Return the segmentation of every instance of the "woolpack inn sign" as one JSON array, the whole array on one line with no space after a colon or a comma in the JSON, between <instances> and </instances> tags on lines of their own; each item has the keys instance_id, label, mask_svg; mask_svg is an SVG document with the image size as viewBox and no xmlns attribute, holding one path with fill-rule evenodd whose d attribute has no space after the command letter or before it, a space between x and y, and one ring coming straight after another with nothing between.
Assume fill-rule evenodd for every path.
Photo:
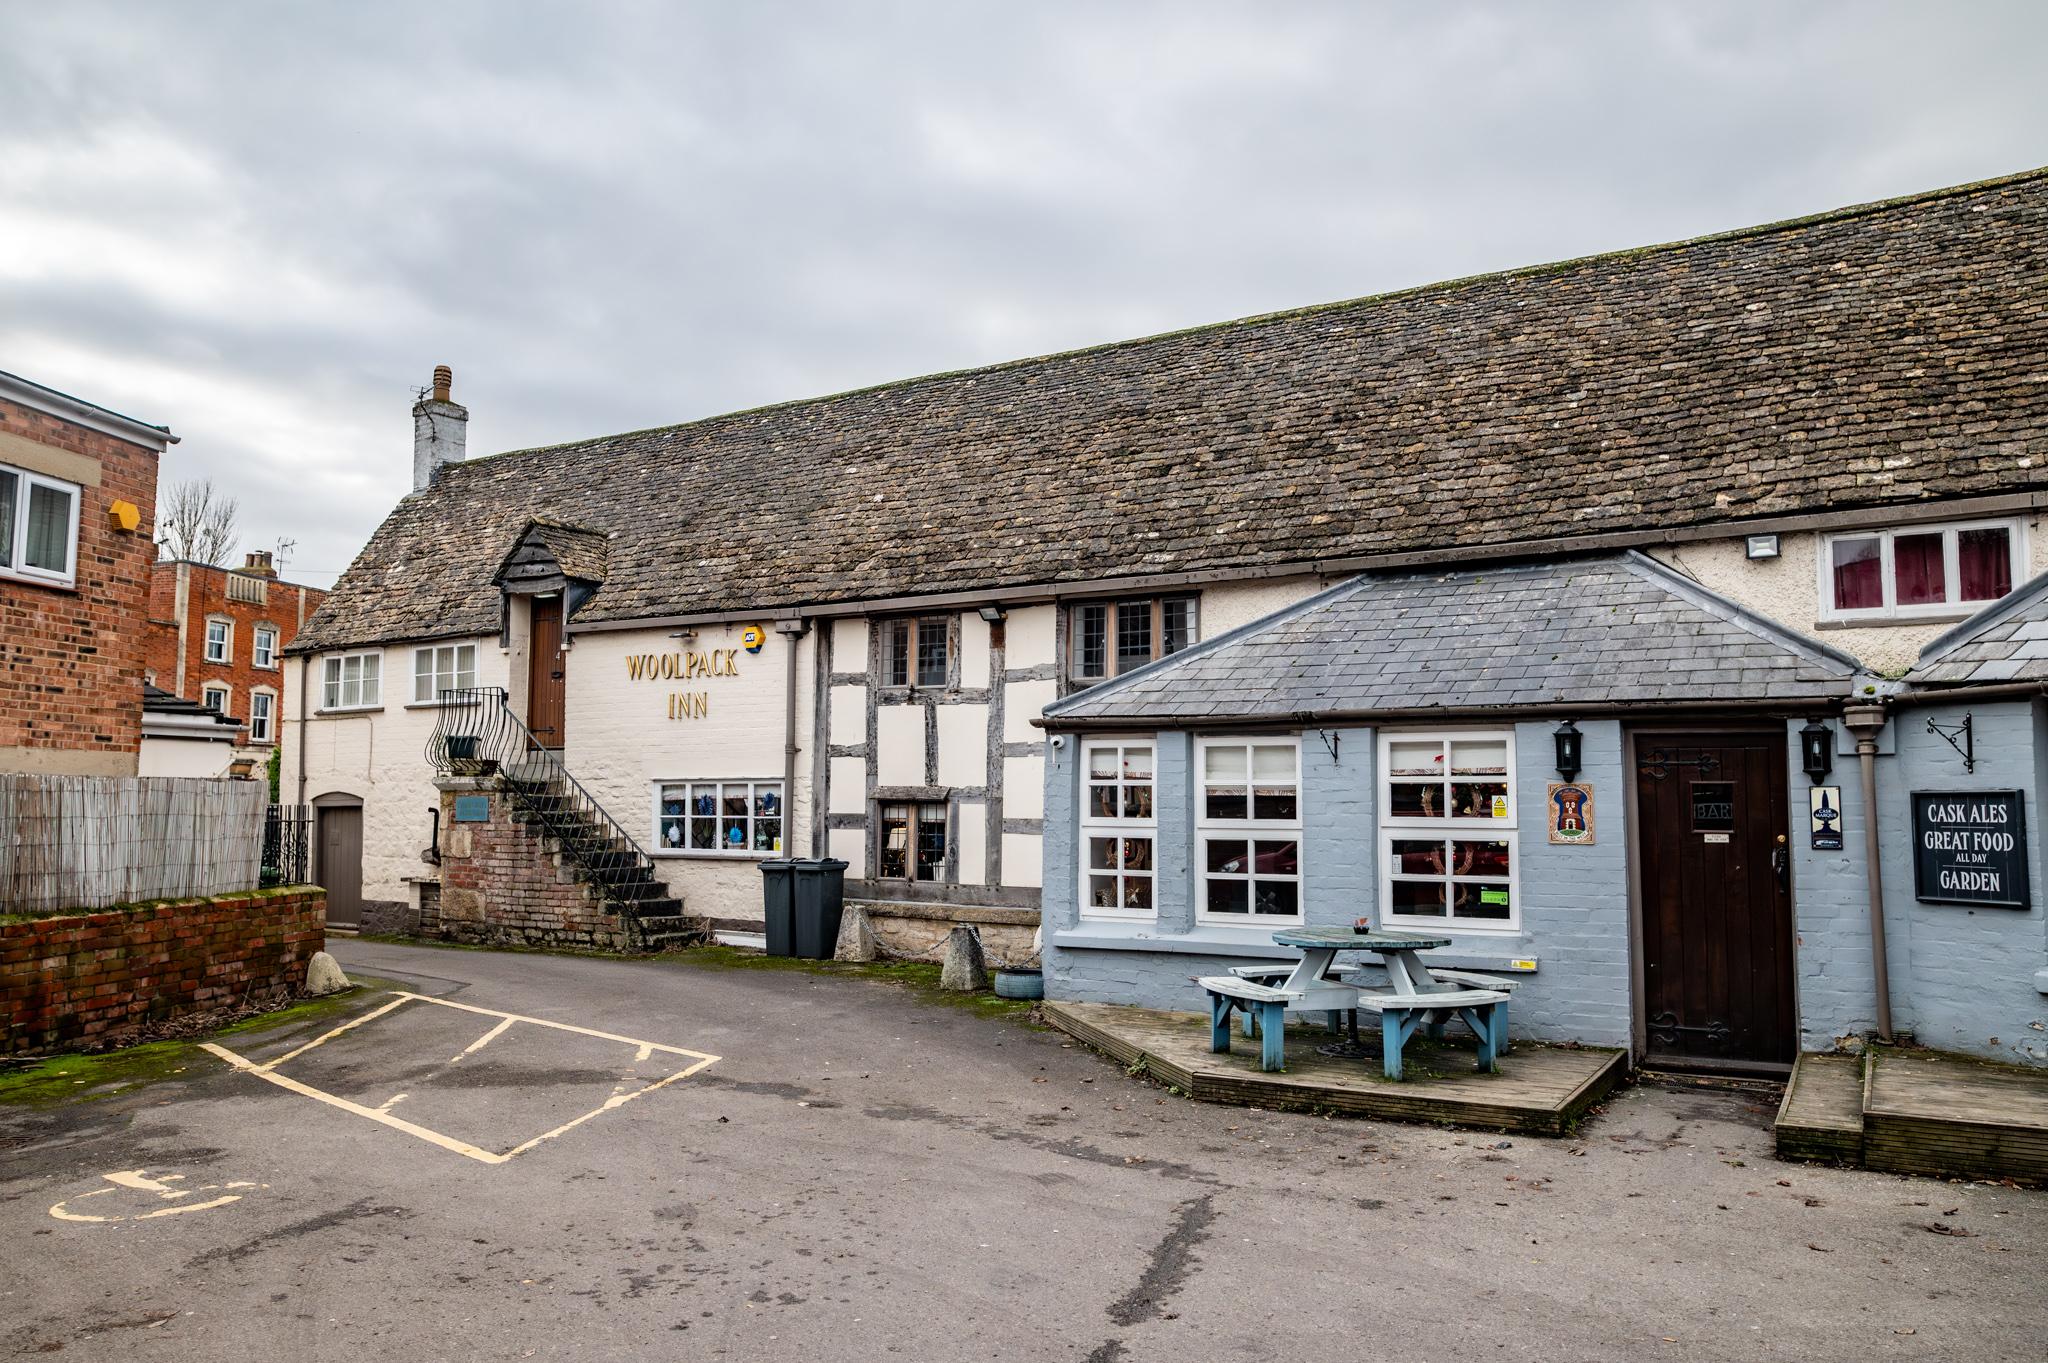
<instances>
[{"instance_id":1,"label":"woolpack inn sign","mask_svg":"<svg viewBox=\"0 0 2048 1363\"><path fill-rule=\"evenodd\" d=\"M2017 790L1912 793L1916 899L1925 902L2025 909L2031 905L2031 884L2027 856L2023 793Z\"/></svg>"}]
</instances>

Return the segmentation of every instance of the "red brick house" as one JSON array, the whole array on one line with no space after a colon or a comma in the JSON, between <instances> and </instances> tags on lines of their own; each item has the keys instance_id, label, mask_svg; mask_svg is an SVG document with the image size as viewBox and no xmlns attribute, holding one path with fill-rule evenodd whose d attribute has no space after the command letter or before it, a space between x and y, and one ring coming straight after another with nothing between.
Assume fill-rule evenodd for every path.
<instances>
[{"instance_id":1,"label":"red brick house","mask_svg":"<svg viewBox=\"0 0 2048 1363\"><path fill-rule=\"evenodd\" d=\"M158 561L151 570L148 640L144 667L150 684L243 723L241 743L262 746L275 744L287 703L281 685L283 651L325 597L324 591L278 579L270 551L255 551L238 570L185 560Z\"/></svg>"},{"instance_id":2,"label":"red brick house","mask_svg":"<svg viewBox=\"0 0 2048 1363\"><path fill-rule=\"evenodd\" d=\"M8 373L0 372L0 773L134 775L138 761L145 648L159 457L176 438L168 431Z\"/></svg>"}]
</instances>

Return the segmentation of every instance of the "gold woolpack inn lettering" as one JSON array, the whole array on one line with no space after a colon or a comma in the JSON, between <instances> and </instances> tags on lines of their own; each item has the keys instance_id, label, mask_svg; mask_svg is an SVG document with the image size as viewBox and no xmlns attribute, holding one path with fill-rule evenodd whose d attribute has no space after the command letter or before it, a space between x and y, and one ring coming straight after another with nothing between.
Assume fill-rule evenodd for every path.
<instances>
[{"instance_id":1,"label":"gold woolpack inn lettering","mask_svg":"<svg viewBox=\"0 0 2048 1363\"><path fill-rule=\"evenodd\" d=\"M624 659L629 679L650 681L691 679L699 677L736 676L738 648L722 648L713 650L629 655ZM672 720L708 718L708 693L703 691L669 693L667 700L667 717Z\"/></svg>"}]
</instances>

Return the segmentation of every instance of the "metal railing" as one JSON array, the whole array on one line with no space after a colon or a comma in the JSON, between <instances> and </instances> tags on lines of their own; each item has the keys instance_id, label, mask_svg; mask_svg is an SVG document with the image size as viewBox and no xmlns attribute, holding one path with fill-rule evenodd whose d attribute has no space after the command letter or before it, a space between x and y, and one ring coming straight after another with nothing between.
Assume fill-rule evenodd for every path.
<instances>
[{"instance_id":1,"label":"metal railing","mask_svg":"<svg viewBox=\"0 0 2048 1363\"><path fill-rule=\"evenodd\" d=\"M478 778L495 777L520 814L558 840L589 882L597 885L606 898L624 907L667 895L652 875L653 863L630 833L567 771L558 752L543 746L511 710L504 688L482 687L441 690L435 726L427 742L426 758L442 775Z\"/></svg>"},{"instance_id":2,"label":"metal railing","mask_svg":"<svg viewBox=\"0 0 2048 1363\"><path fill-rule=\"evenodd\" d=\"M312 807L300 805L268 805L265 812L260 873L261 887L310 884L311 845L314 823Z\"/></svg>"}]
</instances>

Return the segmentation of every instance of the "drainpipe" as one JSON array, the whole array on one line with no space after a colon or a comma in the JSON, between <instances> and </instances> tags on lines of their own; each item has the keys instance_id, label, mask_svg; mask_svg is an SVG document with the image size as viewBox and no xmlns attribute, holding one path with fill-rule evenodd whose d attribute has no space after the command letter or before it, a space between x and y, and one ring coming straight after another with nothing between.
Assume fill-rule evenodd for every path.
<instances>
[{"instance_id":1,"label":"drainpipe","mask_svg":"<svg viewBox=\"0 0 2048 1363\"><path fill-rule=\"evenodd\" d=\"M786 662L785 708L785 734L782 800L783 857L788 857L795 846L793 809L798 748L796 730L798 684L798 642L809 626L803 618L777 620L775 631L787 640L789 651Z\"/></svg>"},{"instance_id":2,"label":"drainpipe","mask_svg":"<svg viewBox=\"0 0 2048 1363\"><path fill-rule=\"evenodd\" d=\"M308 677L311 664L309 655L299 655L300 677L297 714L298 731L297 736L297 804L302 807L306 804L307 777L306 760L306 742L308 721L307 702Z\"/></svg>"},{"instance_id":3,"label":"drainpipe","mask_svg":"<svg viewBox=\"0 0 2048 1363\"><path fill-rule=\"evenodd\" d=\"M1887 718L1882 704L1853 705L1843 708L1843 724L1856 736L1864 807L1870 931L1872 946L1877 1027L1880 1038L1889 1044L1893 1039L1883 895L1875 761L1878 735Z\"/></svg>"}]
</instances>

